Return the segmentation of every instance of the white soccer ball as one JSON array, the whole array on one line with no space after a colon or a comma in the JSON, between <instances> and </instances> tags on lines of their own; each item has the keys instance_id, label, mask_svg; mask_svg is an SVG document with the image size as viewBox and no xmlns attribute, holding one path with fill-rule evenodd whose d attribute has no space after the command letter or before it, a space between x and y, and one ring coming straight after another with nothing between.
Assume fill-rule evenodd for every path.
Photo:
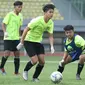
<instances>
[{"instance_id":1,"label":"white soccer ball","mask_svg":"<svg viewBox=\"0 0 85 85\"><path fill-rule=\"evenodd\" d=\"M58 83L56 84L60 83L63 77L63 76L60 72L56 71L54 72L50 75L51 81L54 83Z\"/></svg>"}]
</instances>

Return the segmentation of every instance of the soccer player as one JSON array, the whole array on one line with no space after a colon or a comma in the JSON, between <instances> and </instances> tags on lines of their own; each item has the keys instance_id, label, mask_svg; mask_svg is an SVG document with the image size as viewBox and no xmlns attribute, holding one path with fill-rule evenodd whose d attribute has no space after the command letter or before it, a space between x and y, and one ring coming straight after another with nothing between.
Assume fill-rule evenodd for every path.
<instances>
[{"instance_id":1,"label":"soccer player","mask_svg":"<svg viewBox=\"0 0 85 85\"><path fill-rule=\"evenodd\" d=\"M65 35L67 36L65 40L64 41L65 51L64 52L63 59L60 61L59 66L57 70L62 73L64 70L65 65L74 61L79 60L77 71L76 75L76 79L79 80L81 79L80 76L82 70L84 66L85 58L84 50L85 48L85 40L79 35L74 33L74 27L72 25L68 25L64 27Z\"/></svg>"},{"instance_id":2,"label":"soccer player","mask_svg":"<svg viewBox=\"0 0 85 85\"><path fill-rule=\"evenodd\" d=\"M30 23L29 22L26 28L25 28L23 33L22 35L21 42L18 44L17 49L20 49L24 43L24 46L26 50L27 53L31 59L29 62L28 61L24 69L23 76L24 80L28 80L28 72L38 61L37 67L36 65L36 69L33 76L33 81L37 82L38 81L40 80L38 78L44 66L45 62L44 57L44 53L45 55L43 44L41 43L44 31L47 31L49 34L49 40L51 48L51 53L54 53L53 40L53 21L50 19L53 17L54 11L55 6L52 4L46 4L43 8L44 15L42 16L37 17L31 20Z\"/></svg>"},{"instance_id":3,"label":"soccer player","mask_svg":"<svg viewBox=\"0 0 85 85\"><path fill-rule=\"evenodd\" d=\"M2 29L4 33L4 56L3 56L1 61L0 70L2 73L2 74L6 74L5 70L4 69L5 64L7 60L10 55L11 50L13 52L15 57L14 58L14 62L15 70L14 74L16 74L16 76L19 72L18 73L20 64L19 52L16 47L19 43L20 35L20 28L22 24L23 18L22 19L22 14L20 13L22 9L23 2L19 1L15 1L13 5L14 5L14 11L8 13L3 20L2 27Z\"/></svg>"}]
</instances>

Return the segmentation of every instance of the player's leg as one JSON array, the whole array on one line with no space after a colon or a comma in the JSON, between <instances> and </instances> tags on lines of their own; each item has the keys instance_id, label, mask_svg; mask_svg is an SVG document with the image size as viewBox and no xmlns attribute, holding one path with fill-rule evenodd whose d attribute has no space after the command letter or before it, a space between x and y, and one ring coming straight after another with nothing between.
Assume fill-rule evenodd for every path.
<instances>
[{"instance_id":1,"label":"player's leg","mask_svg":"<svg viewBox=\"0 0 85 85\"><path fill-rule=\"evenodd\" d=\"M14 65L15 69L14 74L17 74L15 75L19 74L20 61L20 54L16 47L19 43L19 40L13 40L11 41L12 43L11 50L14 54Z\"/></svg>"},{"instance_id":2,"label":"player's leg","mask_svg":"<svg viewBox=\"0 0 85 85\"><path fill-rule=\"evenodd\" d=\"M25 41L24 44L25 49L27 53L30 58L30 61L28 61L24 69L23 76L24 79L27 80L28 80L28 71L37 63L38 59L37 55L36 54L34 44L31 42Z\"/></svg>"},{"instance_id":3,"label":"player's leg","mask_svg":"<svg viewBox=\"0 0 85 85\"><path fill-rule=\"evenodd\" d=\"M72 59L69 55L66 59L66 60L59 62L58 69L56 70L62 73L64 71L65 65L71 62L72 60Z\"/></svg>"},{"instance_id":4,"label":"player's leg","mask_svg":"<svg viewBox=\"0 0 85 85\"><path fill-rule=\"evenodd\" d=\"M20 61L20 55L19 51L14 51L14 57L15 55L14 60L14 65L15 69L14 74L18 75L19 73Z\"/></svg>"},{"instance_id":5,"label":"player's leg","mask_svg":"<svg viewBox=\"0 0 85 85\"><path fill-rule=\"evenodd\" d=\"M5 64L7 60L10 55L10 43L11 45L10 41L6 40L4 40L4 55L1 60L0 68L0 72L1 70L2 74L6 74L5 70L4 69Z\"/></svg>"},{"instance_id":6,"label":"player's leg","mask_svg":"<svg viewBox=\"0 0 85 85\"><path fill-rule=\"evenodd\" d=\"M36 47L36 51L38 56L38 60L39 62L36 67L33 77L33 81L37 81L36 82L40 80L38 78L40 74L41 73L45 63L44 56L44 52L45 54L44 49L44 48L42 44L38 44Z\"/></svg>"},{"instance_id":7,"label":"player's leg","mask_svg":"<svg viewBox=\"0 0 85 85\"><path fill-rule=\"evenodd\" d=\"M85 58L85 54L84 54L79 57L79 61L77 70L76 79L78 80L82 79L80 77L80 75L84 66Z\"/></svg>"}]
</instances>

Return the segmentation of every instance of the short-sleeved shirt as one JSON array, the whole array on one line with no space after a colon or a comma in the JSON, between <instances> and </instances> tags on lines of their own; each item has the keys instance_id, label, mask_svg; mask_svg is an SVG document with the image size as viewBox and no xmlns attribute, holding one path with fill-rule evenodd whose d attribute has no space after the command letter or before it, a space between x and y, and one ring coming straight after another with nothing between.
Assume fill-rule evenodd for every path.
<instances>
[{"instance_id":1,"label":"short-sleeved shirt","mask_svg":"<svg viewBox=\"0 0 85 85\"><path fill-rule=\"evenodd\" d=\"M23 18L21 13L18 14L20 15L16 15L13 11L11 12L9 12L5 17L3 20L3 23L6 24L6 32L8 33L8 37L6 39L4 36L4 40L19 40L19 35L20 37L19 32L20 28L23 22Z\"/></svg>"},{"instance_id":2,"label":"short-sleeved shirt","mask_svg":"<svg viewBox=\"0 0 85 85\"><path fill-rule=\"evenodd\" d=\"M30 29L27 34L25 38L25 41L37 42L41 42L42 40L43 32L46 31L52 34L53 33L53 29L54 25L52 20L51 19L46 23L44 19L44 16L40 16L36 18L35 18L30 21L30 23L28 23L28 28L30 28Z\"/></svg>"},{"instance_id":3,"label":"short-sleeved shirt","mask_svg":"<svg viewBox=\"0 0 85 85\"><path fill-rule=\"evenodd\" d=\"M76 47L79 47L80 48L81 46L82 50L85 48L85 41L81 36L77 35L75 37L74 43L75 42ZM67 45L71 43L72 41L73 40L69 40L67 37L65 45L66 44ZM68 51L65 49L64 47L65 51Z\"/></svg>"}]
</instances>

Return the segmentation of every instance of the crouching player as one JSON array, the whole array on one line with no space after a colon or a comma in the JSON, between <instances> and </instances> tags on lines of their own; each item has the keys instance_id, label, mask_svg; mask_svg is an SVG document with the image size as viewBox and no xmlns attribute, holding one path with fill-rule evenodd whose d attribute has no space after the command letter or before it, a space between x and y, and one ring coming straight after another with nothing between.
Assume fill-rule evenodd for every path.
<instances>
[{"instance_id":1,"label":"crouching player","mask_svg":"<svg viewBox=\"0 0 85 85\"><path fill-rule=\"evenodd\" d=\"M84 52L85 46L85 40L80 36L74 33L74 27L72 25L68 25L64 27L65 35L66 35L66 39L64 41L65 52L64 53L63 58L59 63L58 69L57 70L62 73L64 71L65 65L74 61L79 60L78 65L76 76L77 81L78 80L81 80L80 75L82 70L84 66L85 56Z\"/></svg>"}]
</instances>

